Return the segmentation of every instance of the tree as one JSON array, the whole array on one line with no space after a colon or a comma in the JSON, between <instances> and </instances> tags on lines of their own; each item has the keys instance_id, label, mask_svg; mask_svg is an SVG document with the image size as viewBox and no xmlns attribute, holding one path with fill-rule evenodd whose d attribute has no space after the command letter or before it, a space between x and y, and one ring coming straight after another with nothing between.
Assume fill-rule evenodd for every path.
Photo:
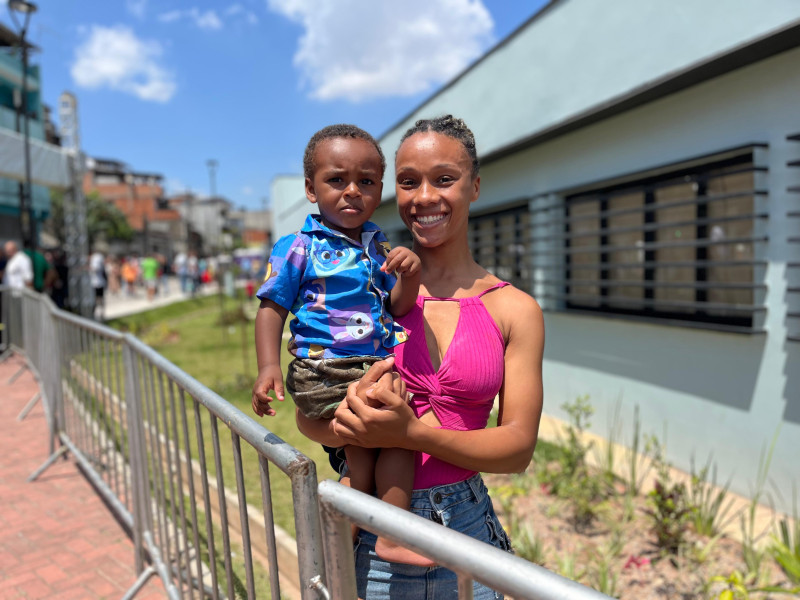
<instances>
[{"instance_id":1,"label":"tree","mask_svg":"<svg viewBox=\"0 0 800 600\"><path fill-rule=\"evenodd\" d=\"M97 191L93 190L86 197L86 205L87 211L86 218L89 248L93 247L94 243L100 239L130 241L133 237L133 230L128 223L123 213L111 203L102 199ZM44 230L63 242L65 238L63 191L57 190L51 190L51 209L50 216L44 225Z\"/></svg>"}]
</instances>

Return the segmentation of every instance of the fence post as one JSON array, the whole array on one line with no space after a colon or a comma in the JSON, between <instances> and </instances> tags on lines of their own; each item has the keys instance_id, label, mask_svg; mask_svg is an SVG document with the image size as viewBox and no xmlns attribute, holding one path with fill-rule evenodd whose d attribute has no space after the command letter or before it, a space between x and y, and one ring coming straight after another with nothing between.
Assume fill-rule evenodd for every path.
<instances>
[{"instance_id":1,"label":"fence post","mask_svg":"<svg viewBox=\"0 0 800 600\"><path fill-rule=\"evenodd\" d=\"M299 571L301 590L303 600L314 600L319 597L316 590L325 585L326 581L314 578L325 574L324 556L322 547L314 541L319 540L321 530L318 503L316 468L316 464L305 456L296 461L288 470L292 484L292 491L295 510L295 525L297 540Z\"/></svg>"},{"instance_id":2,"label":"fence post","mask_svg":"<svg viewBox=\"0 0 800 600\"><path fill-rule=\"evenodd\" d=\"M355 574L355 564L350 522L334 510L325 502L319 502L319 511L321 515L323 543L330 596L334 600L357 598L357 590Z\"/></svg>"},{"instance_id":3,"label":"fence post","mask_svg":"<svg viewBox=\"0 0 800 600\"><path fill-rule=\"evenodd\" d=\"M149 480L140 399L140 381L138 365L133 351L127 343L121 343L125 376L125 396L124 401L127 408L128 426L128 453L131 481L133 532L135 552L135 563L137 574L143 574L145 551L144 532L148 527L149 503Z\"/></svg>"}]
</instances>

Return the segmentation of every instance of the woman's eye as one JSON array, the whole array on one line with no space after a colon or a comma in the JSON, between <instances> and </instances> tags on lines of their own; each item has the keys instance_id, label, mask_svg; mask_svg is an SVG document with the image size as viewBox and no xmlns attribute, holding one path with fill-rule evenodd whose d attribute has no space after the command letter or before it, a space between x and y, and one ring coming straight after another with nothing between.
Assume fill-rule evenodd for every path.
<instances>
[{"instance_id":1,"label":"woman's eye","mask_svg":"<svg viewBox=\"0 0 800 600\"><path fill-rule=\"evenodd\" d=\"M402 178L397 180L398 185L405 186L411 186L414 184L414 180L409 178Z\"/></svg>"}]
</instances>

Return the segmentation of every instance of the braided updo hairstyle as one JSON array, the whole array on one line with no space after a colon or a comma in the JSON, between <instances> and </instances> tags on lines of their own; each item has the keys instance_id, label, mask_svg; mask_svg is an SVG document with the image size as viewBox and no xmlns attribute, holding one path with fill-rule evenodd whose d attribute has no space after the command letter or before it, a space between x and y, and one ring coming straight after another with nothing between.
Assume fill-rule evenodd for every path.
<instances>
[{"instance_id":1,"label":"braided updo hairstyle","mask_svg":"<svg viewBox=\"0 0 800 600\"><path fill-rule=\"evenodd\" d=\"M381 166L381 173L385 172L386 164L385 158L381 148L372 135L357 126L349 124L334 124L323 128L315 133L309 141L305 149L303 161L304 171L304 177L308 179L313 179L316 168L314 162L314 153L318 145L324 140L336 138L348 138L361 139L368 142L374 146L380 158Z\"/></svg>"},{"instance_id":2,"label":"braided updo hairstyle","mask_svg":"<svg viewBox=\"0 0 800 600\"><path fill-rule=\"evenodd\" d=\"M466 151L471 161L472 165L471 174L473 178L478 177L480 165L477 154L474 136L472 132L463 120L449 114L431 119L422 119L417 121L414 126L408 129L402 137L398 148L410 137L418 133L430 132L434 132L442 134L452 138L460 142Z\"/></svg>"}]
</instances>

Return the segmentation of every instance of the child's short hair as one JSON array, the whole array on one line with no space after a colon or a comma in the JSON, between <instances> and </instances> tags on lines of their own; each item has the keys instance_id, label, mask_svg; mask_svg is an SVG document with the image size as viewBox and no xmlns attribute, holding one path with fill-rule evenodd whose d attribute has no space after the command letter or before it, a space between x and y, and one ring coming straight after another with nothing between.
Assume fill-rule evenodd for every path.
<instances>
[{"instance_id":1,"label":"child's short hair","mask_svg":"<svg viewBox=\"0 0 800 600\"><path fill-rule=\"evenodd\" d=\"M410 128L405 132L398 147L402 145L404 141L416 133L431 132L439 133L445 135L454 139L461 143L468 155L471 161L471 172L474 179L479 173L480 163L477 155L475 139L472 132L463 120L449 114L430 119L423 119L419 120Z\"/></svg>"},{"instance_id":2,"label":"child's short hair","mask_svg":"<svg viewBox=\"0 0 800 600\"><path fill-rule=\"evenodd\" d=\"M319 143L327 139L340 138L353 138L365 140L374 146L380 158L381 166L381 176L385 172L386 164L385 158L381 148L377 141L369 133L354 125L348 124L334 124L323 128L315 133L309 141L305 149L303 162L304 170L304 177L312 180L315 172L314 157L314 153Z\"/></svg>"}]
</instances>

